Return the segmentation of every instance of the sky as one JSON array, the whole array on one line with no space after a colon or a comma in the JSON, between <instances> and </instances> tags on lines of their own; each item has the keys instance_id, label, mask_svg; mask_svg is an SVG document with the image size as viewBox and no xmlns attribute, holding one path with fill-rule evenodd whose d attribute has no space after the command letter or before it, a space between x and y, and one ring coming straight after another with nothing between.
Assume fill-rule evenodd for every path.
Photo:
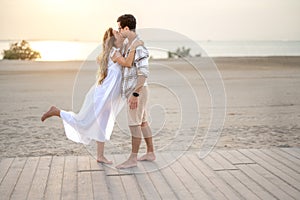
<instances>
[{"instance_id":1,"label":"sky","mask_svg":"<svg viewBox=\"0 0 300 200\"><path fill-rule=\"evenodd\" d=\"M143 0L109 0L105 1L101 0L0 0L0 40L68 40L91 41L100 41L105 30L109 27L117 28L117 19L120 15L129 13L134 15L137 19L137 28L159 28L171 30L182 34L194 40L300 40L300 0L183 0L162 1L156 0L149 1Z\"/></svg>"}]
</instances>

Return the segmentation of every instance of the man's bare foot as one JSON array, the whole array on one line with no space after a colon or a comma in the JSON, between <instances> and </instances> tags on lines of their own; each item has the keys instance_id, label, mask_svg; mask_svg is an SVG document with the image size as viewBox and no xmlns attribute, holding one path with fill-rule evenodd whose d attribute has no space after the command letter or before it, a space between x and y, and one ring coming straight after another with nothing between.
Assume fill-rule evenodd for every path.
<instances>
[{"instance_id":1,"label":"man's bare foot","mask_svg":"<svg viewBox=\"0 0 300 200\"><path fill-rule=\"evenodd\" d=\"M53 116L57 114L57 111L59 114L59 109L54 106L51 106L49 110L45 113L43 115L41 118L41 120L42 122L46 120L48 118Z\"/></svg>"},{"instance_id":2,"label":"man's bare foot","mask_svg":"<svg viewBox=\"0 0 300 200\"><path fill-rule=\"evenodd\" d=\"M103 156L101 156L97 158L97 162L99 163L108 164L113 164L113 162L109 160L105 157Z\"/></svg>"},{"instance_id":3,"label":"man's bare foot","mask_svg":"<svg viewBox=\"0 0 300 200\"><path fill-rule=\"evenodd\" d=\"M132 158L130 158L121 164L116 166L117 169L125 169L135 167L137 166L137 160Z\"/></svg>"},{"instance_id":4,"label":"man's bare foot","mask_svg":"<svg viewBox=\"0 0 300 200\"><path fill-rule=\"evenodd\" d=\"M154 161L156 158L155 154L153 152L149 152L147 153L139 158L138 157L138 161Z\"/></svg>"}]
</instances>

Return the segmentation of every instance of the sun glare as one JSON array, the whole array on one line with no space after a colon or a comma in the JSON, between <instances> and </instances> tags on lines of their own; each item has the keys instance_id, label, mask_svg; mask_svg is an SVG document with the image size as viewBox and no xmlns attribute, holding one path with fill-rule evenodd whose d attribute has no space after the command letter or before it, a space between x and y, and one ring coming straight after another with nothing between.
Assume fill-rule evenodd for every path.
<instances>
[{"instance_id":1,"label":"sun glare","mask_svg":"<svg viewBox=\"0 0 300 200\"><path fill-rule=\"evenodd\" d=\"M93 46L89 47L83 48L81 43L77 42L59 41L33 41L35 42L31 42L31 48L35 50L40 52L42 58L39 60L45 61L49 61L76 60L80 60L85 59L87 52L91 52L93 50Z\"/></svg>"},{"instance_id":2,"label":"sun glare","mask_svg":"<svg viewBox=\"0 0 300 200\"><path fill-rule=\"evenodd\" d=\"M42 1L44 5L51 8L52 7L64 9L70 7L74 7L77 3L76 1L70 0L45 0L43 1Z\"/></svg>"}]
</instances>

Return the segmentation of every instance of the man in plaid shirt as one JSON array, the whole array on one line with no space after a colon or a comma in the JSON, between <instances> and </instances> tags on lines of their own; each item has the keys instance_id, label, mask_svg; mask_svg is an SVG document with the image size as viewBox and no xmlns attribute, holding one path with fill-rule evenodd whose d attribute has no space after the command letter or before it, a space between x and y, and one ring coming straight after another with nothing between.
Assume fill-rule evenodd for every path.
<instances>
[{"instance_id":1,"label":"man in plaid shirt","mask_svg":"<svg viewBox=\"0 0 300 200\"><path fill-rule=\"evenodd\" d=\"M123 70L122 91L122 96L128 98L132 93L135 89L137 84L138 76L141 75L147 78L149 73L148 66L148 60L149 54L147 49L143 46L138 46L135 51L135 59L133 63L133 67L128 67L122 68ZM123 57L128 57L129 54L131 50L131 44L133 44L136 40L140 40L138 36L136 36L133 41L129 44L128 40L125 41L124 46L128 50L122 49L124 50L123 54ZM143 86L147 86L146 80Z\"/></svg>"},{"instance_id":2,"label":"man in plaid shirt","mask_svg":"<svg viewBox=\"0 0 300 200\"><path fill-rule=\"evenodd\" d=\"M122 93L122 96L128 98L128 106L127 110L128 116L128 123L130 130L132 138L132 151L128 159L123 163L117 166L117 168L123 168L137 167L137 160L146 161L154 161L156 157L155 157L153 145L152 140L152 133L147 121L146 106L148 98L148 88L146 80L149 74L148 67L148 60L149 54L147 49L143 46L138 46L135 51L135 60L130 68L127 67L123 68ZM130 52L131 46L134 42L139 39L135 31L136 27L136 20L134 16L129 14L126 14L119 17L117 21L118 22L119 32L123 37L127 38L127 42L123 44L124 46L123 54L126 58ZM147 153L138 159L137 156L141 142L142 134L147 146Z\"/></svg>"}]
</instances>

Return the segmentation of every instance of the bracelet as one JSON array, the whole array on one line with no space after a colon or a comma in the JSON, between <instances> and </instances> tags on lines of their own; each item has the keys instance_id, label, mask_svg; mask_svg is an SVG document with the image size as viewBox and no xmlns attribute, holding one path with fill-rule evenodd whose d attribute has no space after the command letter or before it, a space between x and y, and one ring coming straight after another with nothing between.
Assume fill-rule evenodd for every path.
<instances>
[{"instance_id":1,"label":"bracelet","mask_svg":"<svg viewBox=\"0 0 300 200\"><path fill-rule=\"evenodd\" d=\"M114 50L116 51L120 51L120 48L113 47Z\"/></svg>"}]
</instances>

